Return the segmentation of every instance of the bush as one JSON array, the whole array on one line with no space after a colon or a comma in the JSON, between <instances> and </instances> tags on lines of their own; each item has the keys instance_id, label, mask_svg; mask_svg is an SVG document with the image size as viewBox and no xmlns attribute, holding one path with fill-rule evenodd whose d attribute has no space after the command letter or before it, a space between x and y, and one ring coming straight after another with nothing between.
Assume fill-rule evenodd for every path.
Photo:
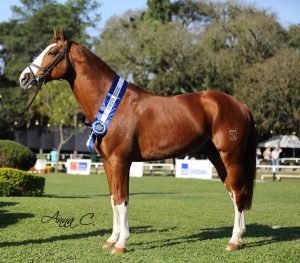
<instances>
[{"instance_id":1,"label":"bush","mask_svg":"<svg viewBox=\"0 0 300 263\"><path fill-rule=\"evenodd\" d=\"M12 196L14 192L14 188L10 182L5 178L0 177L0 196Z\"/></svg>"},{"instance_id":2,"label":"bush","mask_svg":"<svg viewBox=\"0 0 300 263\"><path fill-rule=\"evenodd\" d=\"M0 167L6 167L15 168L23 170L28 170L32 167L33 167L36 161L36 157L34 153L27 147L23 145L13 141L5 140L0 140Z\"/></svg>"},{"instance_id":3,"label":"bush","mask_svg":"<svg viewBox=\"0 0 300 263\"><path fill-rule=\"evenodd\" d=\"M16 169L10 168L0 168L0 196L41 196L44 190L45 178L40 176L34 175L24 171Z\"/></svg>"}]
</instances>

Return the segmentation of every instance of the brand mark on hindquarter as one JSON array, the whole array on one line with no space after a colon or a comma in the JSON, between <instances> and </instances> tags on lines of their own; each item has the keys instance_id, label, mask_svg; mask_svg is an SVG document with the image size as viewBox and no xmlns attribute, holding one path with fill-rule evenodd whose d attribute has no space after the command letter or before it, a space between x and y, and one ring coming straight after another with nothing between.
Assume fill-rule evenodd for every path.
<instances>
[{"instance_id":1,"label":"brand mark on hindquarter","mask_svg":"<svg viewBox=\"0 0 300 263\"><path fill-rule=\"evenodd\" d=\"M237 141L238 138L237 129L232 128L230 129L229 130L229 140L233 141Z\"/></svg>"}]
</instances>

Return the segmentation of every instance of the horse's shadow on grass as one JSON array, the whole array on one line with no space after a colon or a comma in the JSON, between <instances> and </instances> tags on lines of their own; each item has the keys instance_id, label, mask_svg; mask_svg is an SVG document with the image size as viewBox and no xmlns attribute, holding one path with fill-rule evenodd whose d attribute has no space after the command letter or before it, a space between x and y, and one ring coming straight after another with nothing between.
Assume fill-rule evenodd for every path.
<instances>
[{"instance_id":1,"label":"horse's shadow on grass","mask_svg":"<svg viewBox=\"0 0 300 263\"><path fill-rule=\"evenodd\" d=\"M78 233L67 235L63 235L53 236L48 238L42 239L32 239L20 241L9 241L0 243L0 247L20 246L25 245L32 244L36 244L51 243L57 241L82 239L91 237L108 235L112 233L112 229L101 229L103 230L98 230L85 233ZM150 233L152 232L159 233L167 232L175 228L159 229L155 229L150 226L136 226L138 227L133 227L130 229L132 233L137 234ZM101 243L98 244L101 245ZM100 238L99 241L100 243Z\"/></svg>"},{"instance_id":2,"label":"horse's shadow on grass","mask_svg":"<svg viewBox=\"0 0 300 263\"><path fill-rule=\"evenodd\" d=\"M4 210L3 207L14 206L18 204L17 202L0 202L0 228L4 228L10 225L15 224L20 220L23 219L30 218L34 217L34 215L29 213L12 213L7 210Z\"/></svg>"},{"instance_id":3,"label":"horse's shadow on grass","mask_svg":"<svg viewBox=\"0 0 300 263\"><path fill-rule=\"evenodd\" d=\"M130 228L131 234L141 235L150 233L159 235L160 239L147 242L130 242L128 251L141 250L150 250L158 248L175 246L181 244L199 242L207 240L230 238L232 231L232 227L208 228L200 229L199 233L173 238L163 239L163 233L176 229L176 227L167 228L161 229L150 226L138 226ZM261 240L246 242L246 247L254 247L266 245L278 242L296 240L300 239L300 227L286 227L272 228L271 226L255 224L247 225L247 237L256 238ZM85 233L79 233L64 235L53 236L42 239L32 239L20 241L9 241L0 243L0 247L14 246L18 246L32 244L40 244L66 240L75 240L98 236L110 235L113 229L102 229Z\"/></svg>"},{"instance_id":4,"label":"horse's shadow on grass","mask_svg":"<svg viewBox=\"0 0 300 263\"><path fill-rule=\"evenodd\" d=\"M247 237L263 239L258 241L248 242L246 244L247 247L253 247L265 245L285 241L290 241L300 239L300 227L294 226L296 227L274 227L267 225L251 224L246 227L245 241ZM188 243L190 238L192 241L196 239L201 240L216 239L227 238L229 239L232 233L232 227L222 227L218 228L213 228L201 229L202 231L200 233L187 237L187 241Z\"/></svg>"},{"instance_id":5,"label":"horse's shadow on grass","mask_svg":"<svg viewBox=\"0 0 300 263\"><path fill-rule=\"evenodd\" d=\"M32 244L36 244L51 243L57 241L69 240L87 238L95 236L99 236L111 233L111 230L106 229L108 230L98 230L90 232L84 233L79 233L67 235L64 235L52 236L48 238L40 239L32 239L20 241L12 241L4 242L0 243L0 247L20 246L25 245Z\"/></svg>"},{"instance_id":6,"label":"horse's shadow on grass","mask_svg":"<svg viewBox=\"0 0 300 263\"><path fill-rule=\"evenodd\" d=\"M43 194L42 198L43 197L48 198L54 198L71 199L82 199L89 198L102 197L106 197L110 198L110 197L109 193L105 194L100 194L94 193L96 194L91 194L73 195L70 196L66 195L48 194ZM131 193L130 196L155 195L164 195L177 194L173 192L172 193L168 192L164 193L160 192L133 192L135 193Z\"/></svg>"},{"instance_id":7,"label":"horse's shadow on grass","mask_svg":"<svg viewBox=\"0 0 300 263\"><path fill-rule=\"evenodd\" d=\"M229 239L232 233L232 227L221 227L219 228L208 228L200 229L200 232L192 235L183 236L175 238L164 239L156 240L148 242L143 243L143 242L130 243L130 246L135 247L130 250L142 248L143 250L174 246L179 244L199 242L209 240L227 238ZM252 224L247 226L246 236L245 240L249 237L254 238L258 238L261 240L246 242L246 247L254 247L261 246L284 241L290 241L300 239L300 227L276 227L272 228L271 226L255 224Z\"/></svg>"}]
</instances>

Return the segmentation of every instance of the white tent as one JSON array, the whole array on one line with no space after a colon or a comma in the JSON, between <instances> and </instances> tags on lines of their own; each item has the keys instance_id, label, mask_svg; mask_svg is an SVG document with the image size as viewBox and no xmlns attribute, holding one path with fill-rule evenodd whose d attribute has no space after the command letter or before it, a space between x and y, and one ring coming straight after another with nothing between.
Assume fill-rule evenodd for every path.
<instances>
[{"instance_id":1,"label":"white tent","mask_svg":"<svg viewBox=\"0 0 300 263\"><path fill-rule=\"evenodd\" d=\"M292 148L293 150L293 155L295 158L295 148L300 148L300 141L298 137L294 135L278 135L280 136L275 136L265 141L258 144L259 147L265 147L263 148L269 147L273 148L277 147L284 148Z\"/></svg>"},{"instance_id":2,"label":"white tent","mask_svg":"<svg viewBox=\"0 0 300 263\"><path fill-rule=\"evenodd\" d=\"M294 135L278 135L280 136L275 136L263 142L259 143L259 147L273 147L290 148L300 148L300 141L298 137Z\"/></svg>"}]
</instances>

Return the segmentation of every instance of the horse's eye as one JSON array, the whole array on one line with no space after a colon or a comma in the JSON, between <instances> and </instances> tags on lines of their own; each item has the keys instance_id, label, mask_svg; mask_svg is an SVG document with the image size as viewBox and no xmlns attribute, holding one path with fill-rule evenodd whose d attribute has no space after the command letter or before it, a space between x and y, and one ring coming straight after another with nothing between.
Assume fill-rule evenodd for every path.
<instances>
[{"instance_id":1,"label":"horse's eye","mask_svg":"<svg viewBox=\"0 0 300 263\"><path fill-rule=\"evenodd\" d=\"M47 53L49 54L47 55L54 56L57 54L55 52L51 51Z\"/></svg>"}]
</instances>

